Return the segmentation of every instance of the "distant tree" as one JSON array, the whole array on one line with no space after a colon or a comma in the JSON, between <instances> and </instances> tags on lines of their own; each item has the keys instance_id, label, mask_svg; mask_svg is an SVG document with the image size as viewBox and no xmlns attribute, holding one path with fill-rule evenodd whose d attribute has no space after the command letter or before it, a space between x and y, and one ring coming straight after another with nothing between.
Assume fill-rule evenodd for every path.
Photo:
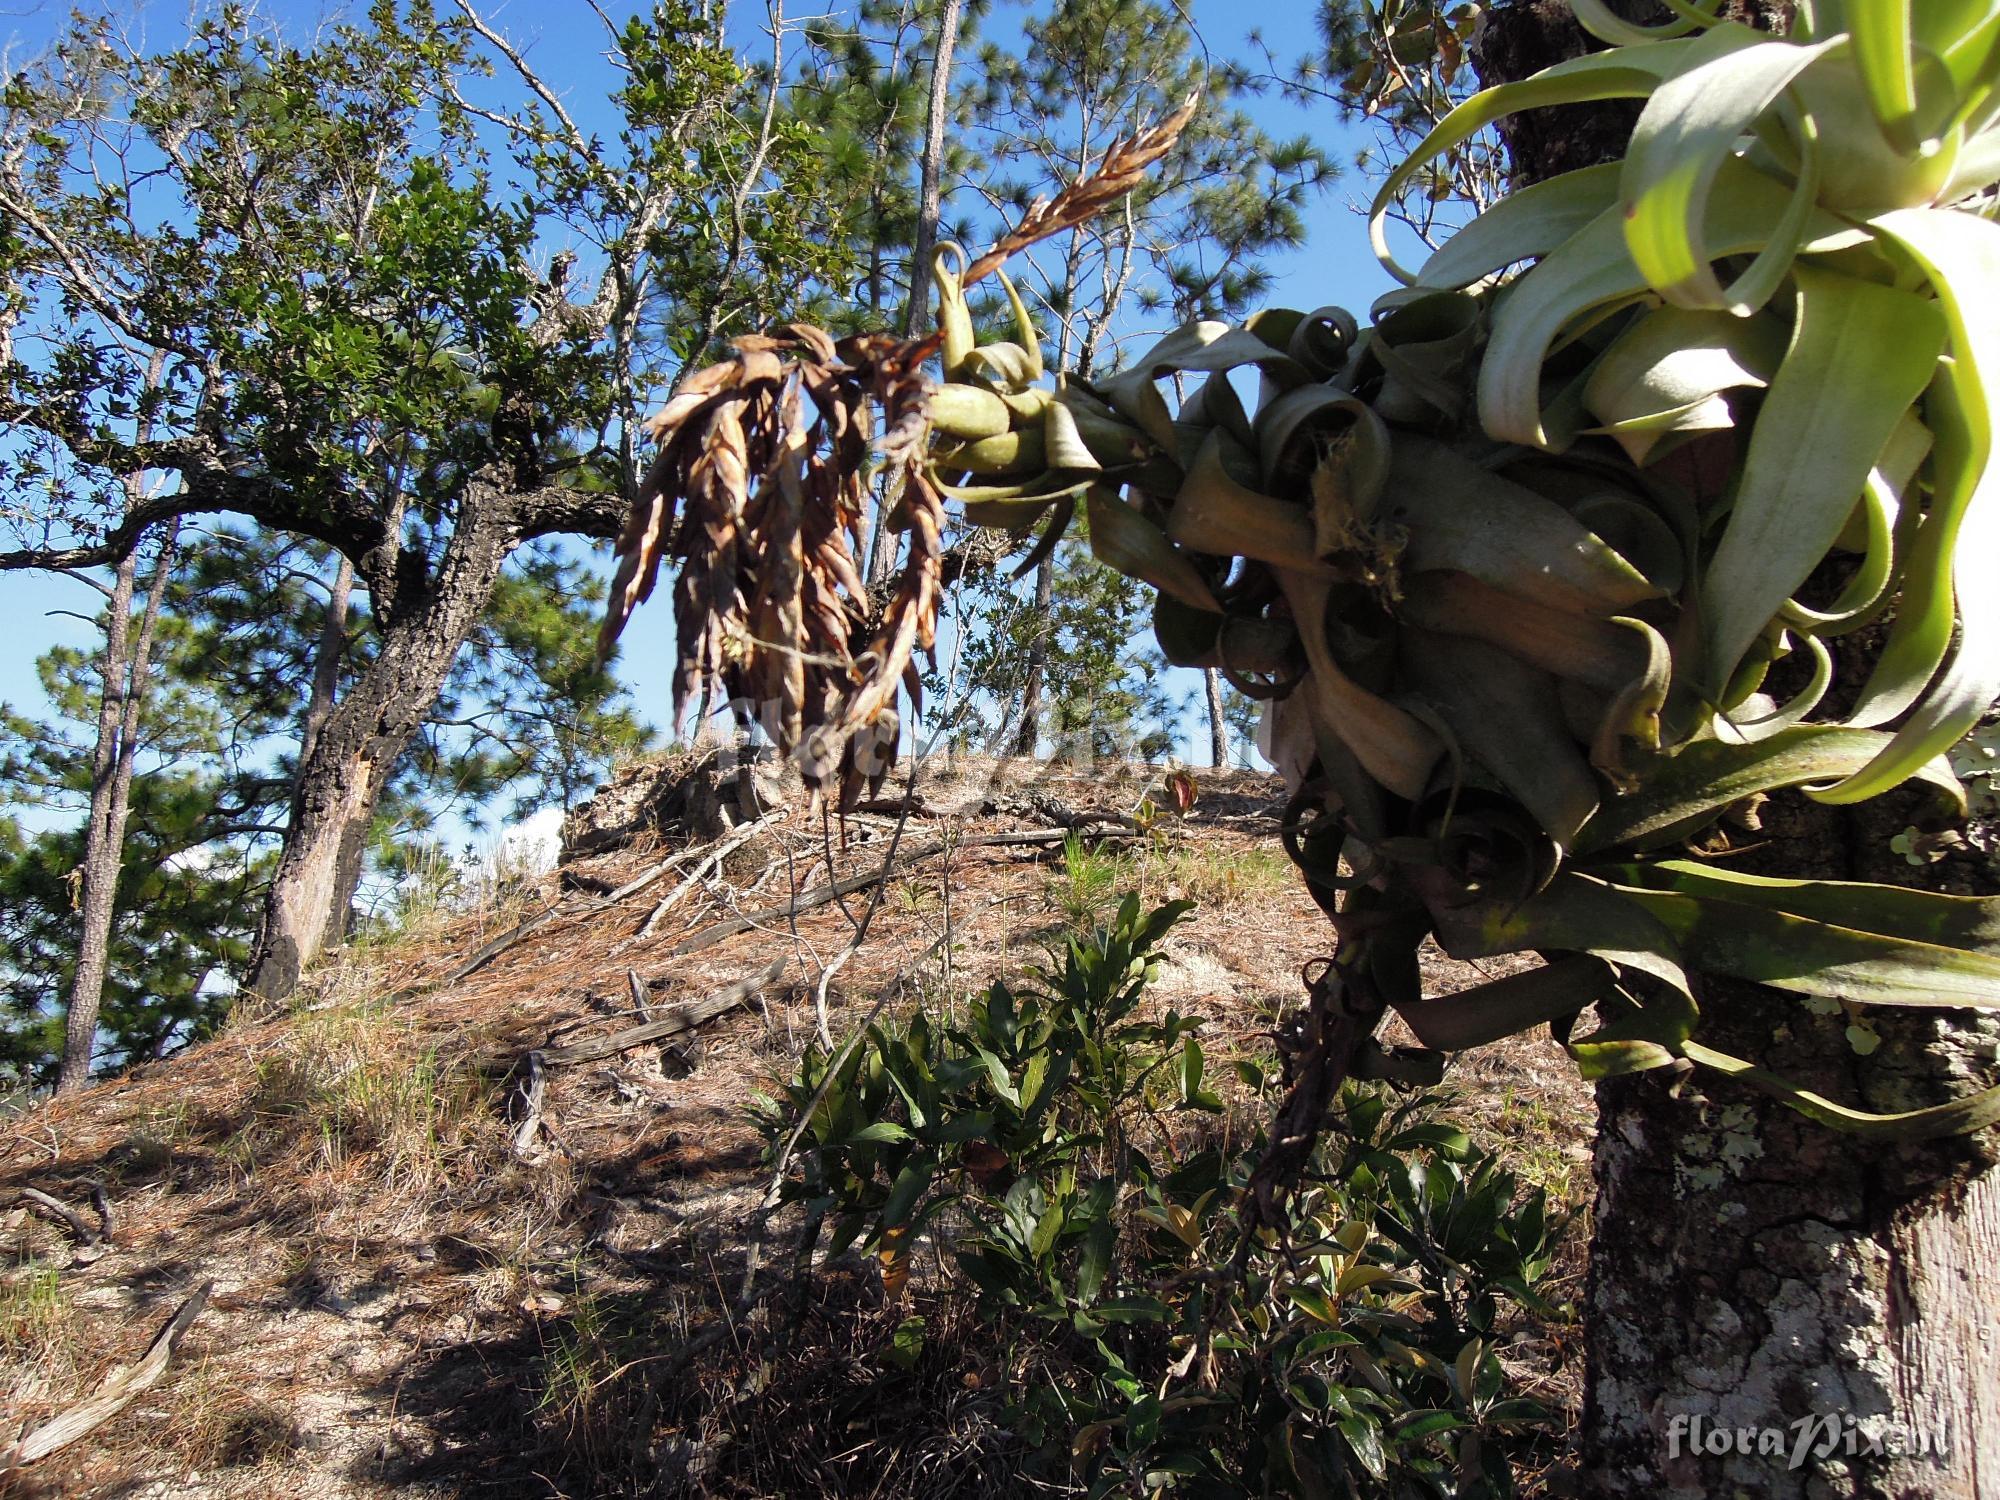
<instances>
[{"instance_id":1,"label":"distant tree","mask_svg":"<svg viewBox=\"0 0 2000 1500\"><path fill-rule=\"evenodd\" d=\"M1017 264L1031 309L1042 321L1057 370L1085 378L1115 372L1125 340L1162 324L1239 315L1269 290L1266 257L1304 237L1300 209L1335 173L1327 157L1308 140L1275 141L1229 101L1240 91L1240 70L1210 67L1195 54L1187 27L1173 11L1150 0L1058 0L1024 23L1024 46L1017 54L990 42L979 53L979 86L971 104L994 166L978 189L995 213L1014 214L1089 172L1112 142L1170 111L1199 87L1206 106L1152 180L1115 211L1023 256ZM1100 690L1081 658L1069 656L1053 621L1057 574L1065 568L1080 579L1100 566L1065 540L1074 557L1047 556L1035 570L1032 608L1002 612L1026 665L1017 687L1014 751L1031 755L1039 745L1048 700L1055 699L1057 722L1074 719L1076 695ZM1139 589L1104 569L1091 592Z\"/></svg>"},{"instance_id":2,"label":"distant tree","mask_svg":"<svg viewBox=\"0 0 2000 1500\"><path fill-rule=\"evenodd\" d=\"M0 834L0 1060L25 1077L73 1086L87 1076L102 1031L113 1059L142 1059L201 1024L229 994L254 928L255 888L269 873L268 845L246 836L258 813L231 806L224 749L233 737L271 727L266 720L239 717L202 688L180 685L200 667L200 640L165 604L170 557L155 554L141 603L115 580L98 618L104 644L96 651L60 646L41 657L38 673L54 715L31 721L0 704L0 793L44 826L32 835L14 818ZM106 679L106 664L123 660L123 670Z\"/></svg>"},{"instance_id":3,"label":"distant tree","mask_svg":"<svg viewBox=\"0 0 2000 1500\"><path fill-rule=\"evenodd\" d=\"M929 311L913 306L908 294L918 275L916 250L923 200L923 158L932 120L929 95L947 21L952 51L976 37L978 21L990 8L990 0L975 0L969 8L954 0L861 0L851 8L812 18L801 26L802 52L784 95L785 109L823 140L828 173L821 195L840 204L854 273L852 296L828 310L858 327L865 318L900 325ZM977 164L971 146L972 119L965 96L951 97L951 57L946 55L939 197L948 200Z\"/></svg>"},{"instance_id":4,"label":"distant tree","mask_svg":"<svg viewBox=\"0 0 2000 1500\"><path fill-rule=\"evenodd\" d=\"M36 68L11 81L0 120L0 275L14 319L0 399L9 486L45 497L13 520L23 543L0 568L115 569L150 532L200 512L229 514L344 558L366 606L370 651L347 665L316 660L313 681L342 689L316 698L248 978L256 993L278 998L343 926L379 803L497 595L515 552L543 537L613 534L641 467L635 419L656 386L723 333L762 322L845 251L813 236L799 214L818 159L803 131L778 120L711 18L669 2L608 31L621 72L616 141L588 137L513 47L463 3L444 19L424 0L375 0L365 22L334 26L312 47L291 46L230 4L195 24L186 46L151 56L104 23L82 23ZM497 66L532 102L519 112L482 104L477 77ZM538 248L555 239L586 247L588 262L566 251L537 269ZM136 504L117 487L139 473L164 477ZM344 634L337 562L325 638ZM491 733L499 719L457 726Z\"/></svg>"},{"instance_id":5,"label":"distant tree","mask_svg":"<svg viewBox=\"0 0 2000 1500\"><path fill-rule=\"evenodd\" d=\"M1355 153L1354 167L1365 177L1380 182L1454 107L1479 89L1472 44L1490 7L1477 0L1419 0L1391 5L1372 0L1321 0L1316 15L1318 45L1305 56L1282 63L1255 31L1249 41L1263 56L1267 71L1254 76L1259 85L1275 85L1297 102L1333 106L1350 125L1362 125L1370 142ZM1418 171L1395 193L1389 215L1427 244L1495 201L1506 188L1510 164L1502 133L1573 129L1575 117L1558 112L1547 122L1516 121L1475 132ZM1536 143L1527 155L1548 154Z\"/></svg>"},{"instance_id":6,"label":"distant tree","mask_svg":"<svg viewBox=\"0 0 2000 1500\"><path fill-rule=\"evenodd\" d=\"M150 666L137 690L122 691L115 752L126 815L115 842L99 846L104 649L56 648L39 663L50 711L32 719L0 705L0 795L31 812L43 831L0 851L0 899L9 909L4 1057L30 1075L86 1076L91 1061L137 1059L207 1026L229 1006L284 834L300 753L313 732L318 664L335 661L340 692L368 667L375 645L364 613L327 656L323 631L331 569L323 548L259 534L189 528L178 567L152 559L125 635L147 634ZM536 549L517 554L446 686L384 788L369 841L378 863L420 843L448 810L476 826L504 796L508 817L584 795L610 760L646 739L621 689L595 661L594 633L603 587L586 562ZM101 1020L76 1004L85 977L104 1006ZM91 893L106 894L101 926L85 927ZM115 598L97 615L109 642ZM99 868L91 860L105 846L112 856ZM68 1051L49 1043L67 1031Z\"/></svg>"},{"instance_id":7,"label":"distant tree","mask_svg":"<svg viewBox=\"0 0 2000 1500\"><path fill-rule=\"evenodd\" d=\"M822 141L829 173L820 193L847 229L855 279L851 295L823 308L826 324L837 329L893 325L914 335L930 316L929 257L940 237L946 207L980 166L973 140L976 126L964 89L953 92L954 62L961 42L974 39L991 0L862 0L849 11L831 12L802 24L803 56L785 94L786 107ZM898 497L878 487L862 571L879 583L889 562L887 517ZM961 219L942 230L944 238L971 233L971 220Z\"/></svg>"},{"instance_id":8,"label":"distant tree","mask_svg":"<svg viewBox=\"0 0 2000 1500\"><path fill-rule=\"evenodd\" d=\"M1138 643L1147 639L1150 601L1117 573L1096 563L1085 544L1057 550L1050 601L1045 610L1020 591L988 580L966 590L969 620L960 627L958 674L977 691L958 703L952 731L956 743L984 751L1011 742L1019 728L1010 714L1022 695L1031 661L1020 642L1034 634L1046 640L1045 660L1057 662L1041 736L1059 758L1166 759L1174 750L1173 728L1185 707L1168 686L1158 658ZM933 695L951 704L950 685L934 675Z\"/></svg>"}]
</instances>

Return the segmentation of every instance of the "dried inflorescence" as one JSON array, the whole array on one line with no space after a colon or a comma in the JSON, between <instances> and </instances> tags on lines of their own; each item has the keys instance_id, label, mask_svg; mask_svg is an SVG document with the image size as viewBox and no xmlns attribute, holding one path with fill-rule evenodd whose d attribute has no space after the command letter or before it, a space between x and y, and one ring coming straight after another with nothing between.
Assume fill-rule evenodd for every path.
<instances>
[{"instance_id":1,"label":"dried inflorescence","mask_svg":"<svg viewBox=\"0 0 2000 1500\"><path fill-rule=\"evenodd\" d=\"M898 682L920 694L912 653L931 644L940 585L943 502L918 463L929 441L927 346L874 334L836 340L819 328L793 323L776 334L739 338L734 357L692 375L647 428L659 448L617 547L620 561L600 641L606 651L655 584L663 558L678 562L676 712L714 684L796 754L809 784L836 783L844 804L879 782L894 758L901 724L893 703ZM901 486L893 523L909 535L904 562L885 607L873 612L856 560L873 484Z\"/></svg>"},{"instance_id":2,"label":"dried inflorescence","mask_svg":"<svg viewBox=\"0 0 2000 1500\"><path fill-rule=\"evenodd\" d=\"M659 447L617 546L620 561L599 643L607 653L635 607L650 596L664 558L681 565L674 593L678 629L675 714L716 685L797 761L809 785L835 784L843 807L880 782L895 756L901 725L894 701L899 682L921 706L914 651L932 646L941 590L943 499L928 470L933 386L921 368L946 342L942 334L917 342L869 333L836 341L820 328L793 323L776 333L738 338L734 357L691 375L646 429ZM1009 255L1091 218L1140 184L1147 170L1170 150L1196 108L1193 97L1166 120L1112 146L1094 173L1030 209L1021 223L967 269L955 292L996 270ZM885 523L908 535L902 568L885 600L872 598L856 564L869 497L876 488L897 499Z\"/></svg>"},{"instance_id":3,"label":"dried inflorescence","mask_svg":"<svg viewBox=\"0 0 2000 1500\"><path fill-rule=\"evenodd\" d=\"M1143 184L1150 168L1169 153L1199 106L1199 95L1191 95L1173 114L1125 139L1114 142L1091 174L1068 186L1053 199L1032 204L1019 225L1002 237L992 248L969 265L962 279L967 288L1002 266L1009 257L1045 239L1087 223Z\"/></svg>"}]
</instances>

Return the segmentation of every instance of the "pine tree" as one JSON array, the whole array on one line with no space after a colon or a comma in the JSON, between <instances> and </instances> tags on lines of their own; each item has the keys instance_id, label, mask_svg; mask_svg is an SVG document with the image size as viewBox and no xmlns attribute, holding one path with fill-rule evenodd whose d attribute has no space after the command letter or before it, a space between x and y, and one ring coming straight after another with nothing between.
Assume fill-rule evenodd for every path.
<instances>
[{"instance_id":1,"label":"pine tree","mask_svg":"<svg viewBox=\"0 0 2000 1500\"><path fill-rule=\"evenodd\" d=\"M130 813L105 876L106 913L94 964L103 1017L79 1016L74 1002L89 933L78 920L94 874L90 862L103 653L61 647L39 663L52 713L39 720L0 710L0 789L47 826L33 838L18 828L0 857L0 892L11 934L6 1061L37 1079L65 1057L116 1062L145 1057L212 1024L229 1006L282 841L298 769L312 732L320 667L331 658L336 697L366 670L377 646L365 608L358 610L328 656L324 623L337 565L325 548L232 529L212 532L174 568L156 597L123 607L152 626L151 668L129 700L131 732L119 735ZM364 847L386 868L426 842L447 815L476 828L495 813L515 819L545 804L569 805L590 792L611 760L641 748L648 734L593 649L603 585L586 561L538 547L516 555L431 713L388 778ZM106 639L115 599L99 614Z\"/></svg>"},{"instance_id":2,"label":"pine tree","mask_svg":"<svg viewBox=\"0 0 2000 1500\"><path fill-rule=\"evenodd\" d=\"M1061 372L1085 378L1114 372L1127 339L1193 318L1237 316L1270 287L1264 258L1303 239L1300 207L1334 176L1328 158L1307 140L1275 141L1229 102L1240 87L1241 70L1208 68L1195 55L1187 29L1172 11L1150 0L1059 0L1024 23L1024 46L1018 56L990 43L980 51L976 111L989 133L993 168L979 190L995 211L1013 215L1086 173L1116 139L1169 112L1199 87L1206 106L1150 182L1122 207L1020 258L1022 285ZM1051 703L1056 723L1072 723L1089 708L1081 700L1106 688L1052 626L1059 573L1080 581L1100 569L1068 539L1035 569L1031 606L997 612L1026 663L1016 689L1011 745L1017 754L1035 753ZM1139 592L1130 582L1110 573L1085 585L1092 593Z\"/></svg>"},{"instance_id":3,"label":"pine tree","mask_svg":"<svg viewBox=\"0 0 2000 1500\"><path fill-rule=\"evenodd\" d=\"M73 1087L84 1079L101 1050L117 1061L144 1058L205 1025L234 987L229 977L246 956L254 925L255 887L270 871L269 847L248 836L257 814L234 807L228 751L273 726L250 704L227 705L193 680L206 664L199 635L168 607L170 558L156 557L143 602L113 584L98 619L104 645L94 652L62 646L41 657L38 674L55 717L35 722L0 705L0 790L47 826L31 835L14 819L0 840L0 986L6 1017L0 1059L21 1077ZM123 658L126 669L106 682L106 664ZM106 818L107 786L116 794L115 821ZM112 703L110 747L105 729L107 699Z\"/></svg>"}]
</instances>

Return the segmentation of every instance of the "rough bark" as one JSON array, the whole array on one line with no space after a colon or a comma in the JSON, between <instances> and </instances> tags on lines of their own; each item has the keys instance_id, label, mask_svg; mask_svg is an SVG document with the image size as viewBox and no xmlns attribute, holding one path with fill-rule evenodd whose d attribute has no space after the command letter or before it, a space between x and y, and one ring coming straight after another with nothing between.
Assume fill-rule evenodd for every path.
<instances>
[{"instance_id":1,"label":"rough bark","mask_svg":"<svg viewBox=\"0 0 2000 1500\"><path fill-rule=\"evenodd\" d=\"M149 693L150 653L155 627L174 559L177 525L161 546L135 631L131 616L137 573L137 554L126 556L116 568L110 595L101 676L97 737L93 752L91 801L79 877L80 926L77 961L65 1014L64 1044L56 1088L59 1093L79 1088L87 1081L94 1053L108 962L140 723ZM135 475L126 486L135 499L139 481Z\"/></svg>"},{"instance_id":2,"label":"rough bark","mask_svg":"<svg viewBox=\"0 0 2000 1500\"><path fill-rule=\"evenodd\" d=\"M1230 760L1230 738L1224 703L1220 673L1215 668L1206 668L1203 673L1210 732L1211 764L1218 769L1226 767Z\"/></svg>"},{"instance_id":3,"label":"rough bark","mask_svg":"<svg viewBox=\"0 0 2000 1500\"><path fill-rule=\"evenodd\" d=\"M1646 1074L1600 1084L1591 1269L1585 1311L1586 1401L1580 1438L1583 1493L1596 1497L1756 1496L1760 1500L1983 1500L2000 1495L2000 1320L1989 1290L2000 1278L2000 1182L1991 1135L1913 1149L1843 1137L1739 1086ZM1991 1017L1870 1011L1883 1043L1866 1059L1853 1050L1845 1015L1819 1016L1783 992L1700 976L1704 1041L1851 1106L1885 1113L1930 1104L1993 1083L2000 1022ZM1757 863L1732 862L1768 874L1877 881L1992 893L1996 871L1975 852L1915 873L1889 847L1914 810L1893 798L1838 811L1790 794L1768 805ZM1637 109L1623 104L1528 111L1501 126L1518 187L1620 155ZM1598 47L1577 28L1566 0L1528 0L1490 10L1473 55L1483 82L1505 82ZM1894 1432L1912 1442L1942 1434L1944 1453L1892 1453L1869 1442ZM1761 0L1736 0L1730 15L1767 26L1784 8ZM1859 661L1843 661L1842 680L1858 680ZM1616 7L1643 21L1649 5Z\"/></svg>"},{"instance_id":4,"label":"rough bark","mask_svg":"<svg viewBox=\"0 0 2000 1500\"><path fill-rule=\"evenodd\" d=\"M64 1050L57 1085L59 1094L80 1087L88 1076L108 959L108 947L123 821L113 818L118 729L122 716L121 696L129 668L130 617L137 569L136 554L122 560L115 571L107 608L104 649L101 660L98 722L93 753L91 798L83 855L79 868L78 906L81 918L77 961L66 1010Z\"/></svg>"},{"instance_id":5,"label":"rough bark","mask_svg":"<svg viewBox=\"0 0 2000 1500\"><path fill-rule=\"evenodd\" d=\"M325 611L319 640L315 648L314 668L308 702L301 724L300 762L308 758L333 707L347 643L346 635L354 576L353 564L346 556L339 556Z\"/></svg>"},{"instance_id":6,"label":"rough bark","mask_svg":"<svg viewBox=\"0 0 2000 1500\"><path fill-rule=\"evenodd\" d=\"M1587 1398L1582 1435L1585 1492L1603 1496L1865 1497L1869 1500L1980 1500L2000 1493L2000 1317L1990 1293L2000 1274L2000 1181L1990 1137L1915 1148L1856 1141L1727 1082L1695 1087L1648 1074L1600 1085L1594 1244L1586 1307ZM1813 1015L1796 996L1712 979L1703 984L1704 1040L1850 1105L1885 1112L1935 1103L1992 1083L2000 1019L1869 1012L1883 1044L1863 1059L1846 1036L1847 1015ZM1768 812L1762 872L1896 881L1910 872L1888 844L1904 821L1893 806L1868 806L1844 817L1792 797ZM1869 1452L1867 1436L1942 1443L1943 1453ZM1775 1433L1783 1452L1738 1451L1737 1428ZM1994 883L1970 858L1948 883L1961 890ZM1696 1421L1707 1442L1693 1452Z\"/></svg>"},{"instance_id":7,"label":"rough bark","mask_svg":"<svg viewBox=\"0 0 2000 1500\"><path fill-rule=\"evenodd\" d=\"M455 656L482 616L503 566L518 542L518 528L504 497L476 484L433 579L404 582L395 612L380 623L381 643L376 659L328 714L298 770L285 845L275 870L246 987L265 1004L280 1001L292 992L304 971L327 947L340 940L364 863L370 822L396 760L428 713L449 674Z\"/></svg>"},{"instance_id":8,"label":"rough bark","mask_svg":"<svg viewBox=\"0 0 2000 1500\"><path fill-rule=\"evenodd\" d=\"M1621 156L1640 108L1635 102L1612 101L1536 109L1508 116L1495 126L1511 165L1516 188ZM1490 8L1470 50L1480 81L1493 84L1521 79L1557 63L1603 48L1576 23L1568 0L1521 0ZM1614 1L1613 9L1630 14L1652 8Z\"/></svg>"},{"instance_id":9,"label":"rough bark","mask_svg":"<svg viewBox=\"0 0 2000 1500\"><path fill-rule=\"evenodd\" d=\"M912 256L910 291L906 312L905 337L921 337L930 323L929 291L931 280L931 258L936 246L941 215L941 182L953 57L961 20L961 0L944 0L930 74L926 136L920 167L919 210Z\"/></svg>"}]
</instances>

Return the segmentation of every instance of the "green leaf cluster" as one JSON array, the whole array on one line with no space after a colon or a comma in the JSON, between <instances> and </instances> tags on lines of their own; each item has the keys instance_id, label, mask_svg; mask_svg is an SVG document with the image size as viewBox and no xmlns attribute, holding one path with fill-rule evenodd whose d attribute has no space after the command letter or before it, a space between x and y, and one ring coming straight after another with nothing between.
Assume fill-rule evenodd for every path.
<instances>
[{"instance_id":1,"label":"green leaf cluster","mask_svg":"<svg viewBox=\"0 0 2000 1500\"><path fill-rule=\"evenodd\" d=\"M814 1053L761 1116L775 1152L802 1120L803 1137L783 1191L808 1214L807 1257L827 1225L829 1256L857 1243L878 1257L890 1296L906 1296L918 1237L938 1240L974 1301L993 1364L1010 1375L1005 1421L1038 1478L1079 1483L1087 1493L1511 1495L1510 1460L1548 1438L1552 1414L1511 1390L1495 1352L1519 1308L1557 1315L1541 1298L1558 1233L1543 1203L1420 1098L1397 1100L1356 1084L1340 1100L1342 1130L1322 1143L1287 1246L1265 1237L1247 1247L1240 1278L1225 1272L1240 1237L1238 1204L1264 1142L1255 1130L1234 1141L1194 1124L1224 1108L1189 1018L1138 1019L1159 941L1187 909L1179 902L1146 912L1129 896L1105 928L1067 942L1054 964L1018 987L996 982L957 1025L916 1014L898 1027L873 1026L855 1049L831 1063ZM905 1317L883 1357L904 1369L924 1357L924 1317ZM1236 1071L1261 1090L1266 1069L1246 1058Z\"/></svg>"},{"instance_id":2,"label":"green leaf cluster","mask_svg":"<svg viewBox=\"0 0 2000 1500\"><path fill-rule=\"evenodd\" d=\"M948 266L941 265L948 391L992 391L1006 425L974 433L975 402L941 401L935 467L977 522L1060 532L1082 495L1099 559L1156 589L1155 631L1170 661L1215 669L1269 704L1265 752L1299 787L1287 839L1316 894L1344 931L1343 976L1447 1051L1548 1021L1590 1077L1693 1062L1729 1073L1832 1125L1901 1137L1980 1128L2000 1112L2000 1093L1871 1116L1801 1091L1699 1041L1701 974L1737 977L1851 1004L2000 1005L1986 903L1803 881L1767 886L1674 856L1731 852L1715 825L1779 791L1846 805L1917 780L1940 793L1933 820L1964 816L1966 799L1946 758L2000 696L2000 615L1979 574L2000 539L1992 391L2000 328L1982 291L2000 272L2000 232L1983 208L2000 176L2000 10L1867 1L1799 6L1789 33L1762 34L1696 4L1649 30L1578 0L1578 17L1612 46L1464 101L1387 177L1374 203L1376 250L1407 285L1378 301L1367 328L1336 307L1187 323L1119 373L1038 392L1028 365L981 359ZM1497 200L1413 272L1389 256L1384 220L1426 165L1514 112L1617 98L1642 103L1624 160L1567 173ZM1413 949L1431 931L1457 957L1530 950L1552 958L1544 969L1444 998L1421 995ZM1834 680L1837 642L1885 619L1881 645ZM1571 1035L1593 1005L1602 1025Z\"/></svg>"}]
</instances>

